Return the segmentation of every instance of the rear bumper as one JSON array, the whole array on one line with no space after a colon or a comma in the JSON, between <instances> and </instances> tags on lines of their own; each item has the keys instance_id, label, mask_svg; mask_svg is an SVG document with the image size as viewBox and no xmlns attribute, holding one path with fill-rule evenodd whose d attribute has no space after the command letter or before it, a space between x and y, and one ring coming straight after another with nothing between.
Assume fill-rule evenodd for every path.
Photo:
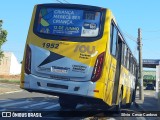
<instances>
[{"instance_id":1,"label":"rear bumper","mask_svg":"<svg viewBox=\"0 0 160 120\"><path fill-rule=\"evenodd\" d=\"M25 74L24 77L24 86L23 84L24 88L22 89L25 89L29 91L38 92L54 95L56 95L58 96L67 94L72 95L78 96L89 97L94 98L94 92L93 92L95 88L95 83L94 83L90 81L82 82L66 81L61 80L57 80L46 78L39 77L31 74L29 75Z\"/></svg>"}]
</instances>

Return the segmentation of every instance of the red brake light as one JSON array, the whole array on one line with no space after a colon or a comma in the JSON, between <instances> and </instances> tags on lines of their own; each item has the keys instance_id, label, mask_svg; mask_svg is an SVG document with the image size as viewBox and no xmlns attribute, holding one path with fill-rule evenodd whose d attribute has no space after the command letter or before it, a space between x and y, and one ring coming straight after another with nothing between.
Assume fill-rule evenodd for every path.
<instances>
[{"instance_id":1,"label":"red brake light","mask_svg":"<svg viewBox=\"0 0 160 120\"><path fill-rule=\"evenodd\" d=\"M93 71L91 79L92 82L96 82L100 77L102 72L103 63L105 54L105 52L104 52L100 54L97 58Z\"/></svg>"},{"instance_id":2,"label":"red brake light","mask_svg":"<svg viewBox=\"0 0 160 120\"><path fill-rule=\"evenodd\" d=\"M31 47L30 49L29 45L27 45L26 50L25 63L25 71L27 74L31 74Z\"/></svg>"}]
</instances>

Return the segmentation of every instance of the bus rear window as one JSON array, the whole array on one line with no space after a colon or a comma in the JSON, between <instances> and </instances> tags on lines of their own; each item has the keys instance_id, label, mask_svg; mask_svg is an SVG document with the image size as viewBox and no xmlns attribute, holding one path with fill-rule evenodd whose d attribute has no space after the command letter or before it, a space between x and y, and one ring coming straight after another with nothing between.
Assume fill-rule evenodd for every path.
<instances>
[{"instance_id":1,"label":"bus rear window","mask_svg":"<svg viewBox=\"0 0 160 120\"><path fill-rule=\"evenodd\" d=\"M68 9L50 8L41 8L39 14L37 29L37 32L50 35L64 36L83 37L97 37L99 34L100 27L101 13L99 12L89 11L72 9Z\"/></svg>"}]
</instances>

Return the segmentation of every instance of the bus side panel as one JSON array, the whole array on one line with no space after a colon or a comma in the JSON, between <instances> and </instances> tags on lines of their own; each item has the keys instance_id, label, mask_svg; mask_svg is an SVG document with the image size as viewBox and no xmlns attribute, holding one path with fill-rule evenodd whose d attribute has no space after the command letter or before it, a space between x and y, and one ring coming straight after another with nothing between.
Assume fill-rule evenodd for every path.
<instances>
[{"instance_id":1,"label":"bus side panel","mask_svg":"<svg viewBox=\"0 0 160 120\"><path fill-rule=\"evenodd\" d=\"M126 84L127 88L126 99L126 103L129 103L130 102L131 90L131 85L130 87L131 83L131 79L130 74L129 72L128 77L127 86Z\"/></svg>"},{"instance_id":2,"label":"bus side panel","mask_svg":"<svg viewBox=\"0 0 160 120\"><path fill-rule=\"evenodd\" d=\"M110 100L108 100L108 98L113 89L111 89L113 86L113 81L111 80L109 80L110 70L111 56L108 52L107 56L105 64L106 62L106 72L105 70L106 75L104 76L106 76L105 80L105 84L104 95L104 101L108 104L110 104Z\"/></svg>"},{"instance_id":3,"label":"bus side panel","mask_svg":"<svg viewBox=\"0 0 160 120\"><path fill-rule=\"evenodd\" d=\"M123 94L124 88L123 81L124 77L123 74L124 70L122 69L124 69L122 65L121 67L121 69L120 73L121 71L120 75L120 79L119 83L118 92L116 103L117 106L119 102L117 101L119 101L119 97L118 97L120 94L121 89Z\"/></svg>"},{"instance_id":4,"label":"bus side panel","mask_svg":"<svg viewBox=\"0 0 160 120\"><path fill-rule=\"evenodd\" d=\"M128 80L128 75L129 73L127 69L122 66L121 65L121 69L120 80L120 85L123 86L122 92L123 94L122 99L122 103L126 103L127 93L128 89L127 91L128 87L127 86L128 82L127 84ZM118 93L120 94L121 88L120 86ZM119 98L117 98L117 103L118 105Z\"/></svg>"},{"instance_id":5,"label":"bus side panel","mask_svg":"<svg viewBox=\"0 0 160 120\"><path fill-rule=\"evenodd\" d=\"M107 44L108 50L107 49L108 53L108 58L107 67L106 65L107 69L106 82L105 81L106 86L104 100L109 106L112 106L113 92L114 86L114 82L116 70L117 60L111 55L110 50L110 38L111 30L110 32L111 28L111 23L113 19L116 24L116 21L113 15L109 9L108 11L107 18L111 18L107 20L109 21L107 22L109 27L108 28L108 32L109 30L108 35L108 39L109 39Z\"/></svg>"},{"instance_id":6,"label":"bus side panel","mask_svg":"<svg viewBox=\"0 0 160 120\"><path fill-rule=\"evenodd\" d=\"M108 55L108 51L105 50L107 49L106 45L108 41L106 39L107 34L105 34L102 39L102 42L97 43L102 45L104 46L100 46L99 50L102 51L106 52L105 53L105 58L104 59L102 71L100 79L96 81L96 83L95 90L99 90L99 92L95 92L94 95L94 97L99 98L104 100L104 96L105 86L105 81L107 73L106 69L108 66L109 65L105 62L108 60L105 60L109 57L107 57ZM103 50L100 49L104 48L103 49Z\"/></svg>"},{"instance_id":7,"label":"bus side panel","mask_svg":"<svg viewBox=\"0 0 160 120\"><path fill-rule=\"evenodd\" d=\"M114 79L116 70L116 66L117 62L115 58L110 54L110 30L111 20L114 19L114 18L110 10L108 10L106 16L107 19L106 20L105 25L104 36L107 40L106 45L106 55L103 68L102 76L100 80L99 79L97 83L96 84L96 89L101 89L101 94L95 93L95 96L99 98L103 99L103 100L106 104L111 106L112 104L112 100L113 94L112 96L114 85ZM104 85L99 85L102 84ZM102 83L99 83L100 82Z\"/></svg>"},{"instance_id":8,"label":"bus side panel","mask_svg":"<svg viewBox=\"0 0 160 120\"><path fill-rule=\"evenodd\" d=\"M111 14L110 10L107 10L106 14L106 18L107 18L105 22L104 29L104 33L103 38L104 44L101 45L106 46L105 50L106 56L105 54L105 59L103 64L103 68L102 72L101 77L96 83L96 87L95 89L100 91L99 93L97 92L94 93L94 96L97 98L103 99L104 102L108 104L109 103L106 98L109 96L110 92L106 92L108 87L111 88L112 88L112 83L113 85L112 81L110 85L110 83L108 83L109 73L110 75L109 71L111 59L111 55L109 53L110 43L109 39L110 41L110 28ZM111 90L113 89L109 89L109 91Z\"/></svg>"},{"instance_id":9,"label":"bus side panel","mask_svg":"<svg viewBox=\"0 0 160 120\"><path fill-rule=\"evenodd\" d=\"M104 102L105 102L109 105L111 106L112 105L112 101L113 93L112 95L114 86L114 81L116 69L116 64L117 62L115 58L113 58L110 54L109 56L108 63L106 67L107 69L108 67L108 71L104 71L106 72L103 71L104 73L106 76L104 80L106 80L106 82L104 82L105 86L103 98Z\"/></svg>"},{"instance_id":10,"label":"bus side panel","mask_svg":"<svg viewBox=\"0 0 160 120\"><path fill-rule=\"evenodd\" d=\"M111 90L110 89L107 89L107 92L112 91L109 93L108 100L107 100L107 103L109 103L109 105L112 105L112 98L113 98L113 88L114 88L115 73L116 73L116 64L117 64L117 60L115 58L111 56L110 70L109 70L109 80L108 83L109 83L109 85L112 85L110 86L111 87ZM112 87L111 86L112 86Z\"/></svg>"},{"instance_id":11,"label":"bus side panel","mask_svg":"<svg viewBox=\"0 0 160 120\"><path fill-rule=\"evenodd\" d=\"M135 91L135 89L136 77L132 74L130 73L129 77L129 81L128 88L129 89L128 92L128 99L126 103L131 103L132 101L133 95Z\"/></svg>"},{"instance_id":12,"label":"bus side panel","mask_svg":"<svg viewBox=\"0 0 160 120\"><path fill-rule=\"evenodd\" d=\"M123 101L122 100L123 104L130 103L131 103L132 93L135 89L134 90L135 84L135 76L134 76L130 73L129 72L124 66L121 66L121 68L120 81L118 93L119 95L122 87L123 85L123 90L122 88L123 92L123 99L122 97ZM117 102L117 106L118 104L119 99L118 97L116 104Z\"/></svg>"}]
</instances>

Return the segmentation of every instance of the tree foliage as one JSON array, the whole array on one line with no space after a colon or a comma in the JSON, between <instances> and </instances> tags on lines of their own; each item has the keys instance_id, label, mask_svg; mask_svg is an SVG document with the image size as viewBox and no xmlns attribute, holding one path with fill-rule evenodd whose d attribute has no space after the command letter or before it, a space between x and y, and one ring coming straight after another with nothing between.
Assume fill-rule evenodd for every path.
<instances>
[{"instance_id":1,"label":"tree foliage","mask_svg":"<svg viewBox=\"0 0 160 120\"><path fill-rule=\"evenodd\" d=\"M2 26L3 22L4 21L0 20L0 61L1 59L4 55L3 56L3 52L1 48L1 47L7 40L7 33L8 35L7 31L2 29Z\"/></svg>"}]
</instances>

